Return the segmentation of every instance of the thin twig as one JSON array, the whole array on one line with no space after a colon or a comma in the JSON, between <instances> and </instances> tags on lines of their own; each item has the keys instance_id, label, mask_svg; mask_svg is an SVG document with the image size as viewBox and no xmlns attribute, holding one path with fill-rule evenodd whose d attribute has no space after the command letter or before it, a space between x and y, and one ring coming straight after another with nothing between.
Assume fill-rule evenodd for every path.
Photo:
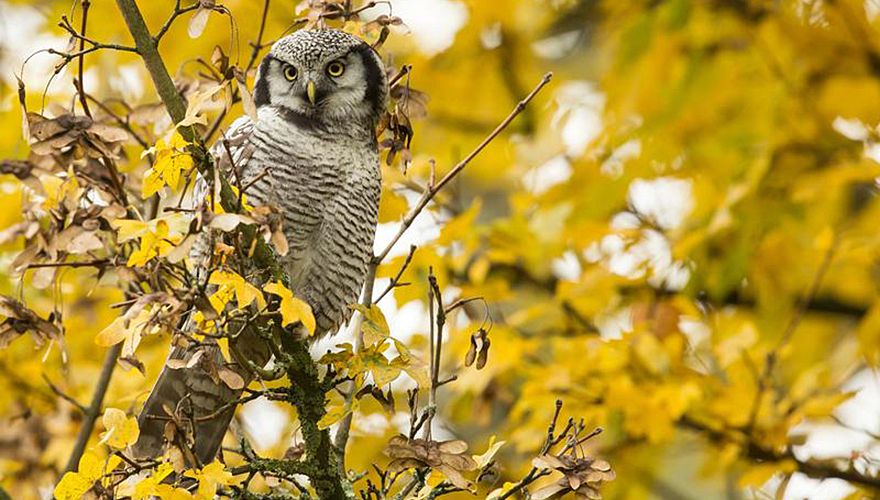
<instances>
[{"instance_id":1,"label":"thin twig","mask_svg":"<svg viewBox=\"0 0 880 500\"><path fill-rule=\"evenodd\" d=\"M84 57L82 54L79 58L77 85L77 89L79 100L85 114L90 117L92 116L88 105L83 86L84 62ZM87 22L90 5L90 0L82 0L82 13L81 28L79 33L81 36L79 40L80 41L79 48L81 52L85 47L85 40Z\"/></svg>"},{"instance_id":2,"label":"thin twig","mask_svg":"<svg viewBox=\"0 0 880 500\"><path fill-rule=\"evenodd\" d=\"M181 8L180 4L181 4L180 0L176 0L175 9L154 37L152 37L156 46L158 47L159 43L178 17L188 12L196 10L200 7L200 2L196 1L194 4L187 7Z\"/></svg>"},{"instance_id":3,"label":"thin twig","mask_svg":"<svg viewBox=\"0 0 880 500\"><path fill-rule=\"evenodd\" d=\"M88 410L87 408L71 396L65 393L51 381L45 373L42 376L43 379L54 393L77 408L81 413L86 414Z\"/></svg>"},{"instance_id":4,"label":"thin twig","mask_svg":"<svg viewBox=\"0 0 880 500\"><path fill-rule=\"evenodd\" d=\"M392 289L406 285L399 281L411 262L417 248L416 245L411 245L407 256L397 274L391 280L386 288L372 303L379 303Z\"/></svg>"},{"instance_id":5,"label":"thin twig","mask_svg":"<svg viewBox=\"0 0 880 500\"><path fill-rule=\"evenodd\" d=\"M264 4L261 16L260 26L256 42L251 43L252 51L248 63L245 68L245 75L252 69L257 60L260 51L265 45L262 44L270 2L270 0L264 0Z\"/></svg>"},{"instance_id":6,"label":"thin twig","mask_svg":"<svg viewBox=\"0 0 880 500\"><path fill-rule=\"evenodd\" d=\"M744 448L745 453L749 458L762 462L780 462L788 460L792 461L800 472L812 478L821 479L837 478L878 491L880 491L880 477L866 475L854 469L851 463L848 469L843 469L833 460L810 459L802 460L796 456L790 447L781 452L774 451L766 448L752 439L753 435L736 429L725 429L719 430L689 417L685 416L677 423L680 427L698 432L713 442L722 443L733 443Z\"/></svg>"},{"instance_id":7,"label":"thin twig","mask_svg":"<svg viewBox=\"0 0 880 500\"><path fill-rule=\"evenodd\" d=\"M546 73L542 79L525 98L521 100L511 112L479 145L457 164L437 183L429 183L416 205L405 217L397 233L381 252L372 258L374 262L382 262L384 259L421 212L440 190L454 178L487 146L519 115L534 98L552 79L552 73Z\"/></svg>"},{"instance_id":8,"label":"thin twig","mask_svg":"<svg viewBox=\"0 0 880 500\"><path fill-rule=\"evenodd\" d=\"M821 262L808 288L807 292L799 303L792 317L774 349L766 357L763 370L757 381L758 386L753 400L749 418L746 428L752 430L756 424L763 399L773 376L781 349L790 341L814 299L829 268L839 242L838 234L834 233L833 240L824 254Z\"/></svg>"},{"instance_id":9,"label":"thin twig","mask_svg":"<svg viewBox=\"0 0 880 500\"><path fill-rule=\"evenodd\" d=\"M334 437L334 445L338 458L338 464L342 472L345 473L345 458L346 446L349 438L351 425L353 418L353 411L344 417L338 426L337 431ZM373 290L375 282L377 266L372 263L369 266L363 289L361 305L371 307L373 303ZM363 348L363 335L361 331L361 326L363 322L363 315L358 313L353 323L353 330L356 336L354 350L355 354ZM348 384L345 400L346 404L350 405L354 395L356 387L353 382Z\"/></svg>"},{"instance_id":10,"label":"thin twig","mask_svg":"<svg viewBox=\"0 0 880 500\"><path fill-rule=\"evenodd\" d=\"M84 412L84 418L75 442L73 450L65 467L64 472L76 470L98 417L101 413L103 402L118 358L123 344L120 342L111 347L107 352L103 364L102 369L93 394L91 402Z\"/></svg>"},{"instance_id":11,"label":"thin twig","mask_svg":"<svg viewBox=\"0 0 880 500\"><path fill-rule=\"evenodd\" d=\"M98 260L74 262L57 262L35 263L27 264L26 269L51 268L63 267L74 268L89 267L102 268L111 265L116 265L108 259L98 259Z\"/></svg>"}]
</instances>

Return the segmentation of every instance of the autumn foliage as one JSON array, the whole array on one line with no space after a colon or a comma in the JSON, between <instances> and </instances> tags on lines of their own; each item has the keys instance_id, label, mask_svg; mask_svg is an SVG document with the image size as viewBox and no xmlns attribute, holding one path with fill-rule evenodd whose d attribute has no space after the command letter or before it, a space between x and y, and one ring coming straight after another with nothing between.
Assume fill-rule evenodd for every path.
<instances>
[{"instance_id":1,"label":"autumn foliage","mask_svg":"<svg viewBox=\"0 0 880 500\"><path fill-rule=\"evenodd\" d=\"M816 498L868 498L880 491L876 368L880 360L880 295L877 181L880 171L880 14L871 1L732 1L448 0L426 2L185 0L103 2L44 0L31 13L46 20L40 29L61 39L0 80L0 262L0 498L296 498L426 499L431 498L729 498L817 494ZM314 344L312 308L289 290L276 258L288 251L276 209L248 203L247 186L219 175L207 149L235 117L254 112L251 94L256 63L272 42L292 30L331 25L360 35L383 55L392 83L391 102L378 130L384 165L379 235L365 293L346 331ZM220 456L212 463L193 463L187 414L169 408L165 454L145 462L130 455L140 432L135 418L172 345L216 343L227 361L212 368L219 382L240 390L234 339L245 324L273 342L274 360L246 390ZM452 27L448 42L425 39L422 8ZM192 251L209 234L209 263L195 266ZM0 68L13 57L16 41L0 39ZM34 9L33 5L0 0L0 13ZM130 27L133 13L147 21L148 39ZM198 176L210 186L204 199L192 195ZM167 71L167 82L149 66L159 60Z\"/></svg>"}]
</instances>

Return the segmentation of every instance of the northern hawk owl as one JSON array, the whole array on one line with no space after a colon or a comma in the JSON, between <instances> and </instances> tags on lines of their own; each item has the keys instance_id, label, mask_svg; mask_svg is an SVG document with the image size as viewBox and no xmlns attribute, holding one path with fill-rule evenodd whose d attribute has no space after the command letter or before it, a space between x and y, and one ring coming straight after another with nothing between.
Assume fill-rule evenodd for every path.
<instances>
[{"instance_id":1,"label":"northern hawk owl","mask_svg":"<svg viewBox=\"0 0 880 500\"><path fill-rule=\"evenodd\" d=\"M376 125L387 104L388 84L383 64L373 49L361 40L337 29L300 30L276 42L258 67L253 97L257 112L256 121L244 116L234 122L224 135L226 145L212 147L215 164L226 176L236 168L250 205L274 205L283 216L283 228L289 244L289 252L282 260L290 277L291 291L312 306L317 325L316 336L332 333L351 316L350 304L356 302L368 267L377 220L381 181ZM140 416L141 436L135 450L138 456L155 456L161 453L168 410L189 415L196 459L203 464L213 461L227 428L241 390L232 390L211 372L211 363L199 362L187 367L164 368ZM270 358L265 344L251 334L238 337L236 352L260 367ZM191 359L193 347L172 349L171 359ZM253 379L251 371L239 364L234 369L247 382ZM218 362L215 348L209 357Z\"/></svg>"}]
</instances>

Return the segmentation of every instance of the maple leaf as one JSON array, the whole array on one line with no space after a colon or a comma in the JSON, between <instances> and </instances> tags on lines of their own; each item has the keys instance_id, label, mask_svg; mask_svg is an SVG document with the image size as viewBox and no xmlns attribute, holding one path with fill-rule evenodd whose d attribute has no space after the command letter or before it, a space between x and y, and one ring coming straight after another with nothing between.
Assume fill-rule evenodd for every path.
<instances>
[{"instance_id":1,"label":"maple leaf","mask_svg":"<svg viewBox=\"0 0 880 500\"><path fill-rule=\"evenodd\" d=\"M370 346L389 337L390 333L389 327L386 319L380 308L374 304L367 306L360 304L354 304L349 307L359 312L363 317L363 321L361 329L365 346Z\"/></svg>"},{"instance_id":2,"label":"maple leaf","mask_svg":"<svg viewBox=\"0 0 880 500\"><path fill-rule=\"evenodd\" d=\"M112 221L111 225L117 232L117 240L121 243L140 237L139 247L130 255L126 265L130 267L143 266L154 258L166 256L171 253L182 240L188 224L183 214L173 214L146 222L133 219L117 219Z\"/></svg>"},{"instance_id":3,"label":"maple leaf","mask_svg":"<svg viewBox=\"0 0 880 500\"><path fill-rule=\"evenodd\" d=\"M153 473L140 481L136 484L132 493L132 500L145 500L159 495L159 487L165 478L173 472L173 466L168 462L162 462Z\"/></svg>"},{"instance_id":4,"label":"maple leaf","mask_svg":"<svg viewBox=\"0 0 880 500\"><path fill-rule=\"evenodd\" d=\"M223 464L218 461L214 461L200 469L187 471L184 475L195 479L199 482L197 494L197 498L210 499L214 498L218 486L222 485L225 486L238 484L242 481L235 479L231 473L225 469Z\"/></svg>"},{"instance_id":5,"label":"maple leaf","mask_svg":"<svg viewBox=\"0 0 880 500\"><path fill-rule=\"evenodd\" d=\"M300 321L309 333L311 335L315 333L316 323L310 304L294 296L292 292L279 281L264 285L263 290L269 293L279 296L281 299L279 310L282 316L282 325L286 326L295 322Z\"/></svg>"},{"instance_id":6,"label":"maple leaf","mask_svg":"<svg viewBox=\"0 0 880 500\"><path fill-rule=\"evenodd\" d=\"M123 449L135 443L139 436L139 428L136 418L132 417L127 417L124 411L116 408L107 408L102 418L102 422L106 430L101 436L100 443L105 443L112 448L119 449Z\"/></svg>"},{"instance_id":7,"label":"maple leaf","mask_svg":"<svg viewBox=\"0 0 880 500\"><path fill-rule=\"evenodd\" d=\"M97 345L108 347L124 341L121 357L132 357L139 344L143 335L157 333L161 330L160 325L149 325L153 310L152 305L142 307L132 307L123 315L115 319L96 336L95 341Z\"/></svg>"},{"instance_id":8,"label":"maple leaf","mask_svg":"<svg viewBox=\"0 0 880 500\"><path fill-rule=\"evenodd\" d=\"M155 156L155 163L147 171L143 181L142 190L143 197L147 198L156 193L167 185L175 190L179 188L181 178L191 172L195 165L193 158L186 150L191 144L184 139L176 129L168 140L160 139L153 149Z\"/></svg>"},{"instance_id":9,"label":"maple leaf","mask_svg":"<svg viewBox=\"0 0 880 500\"><path fill-rule=\"evenodd\" d=\"M112 455L105 462L92 452L86 451L80 458L77 470L66 472L54 489L55 500L81 500L98 480L104 476L105 472L112 470L121 462L122 458Z\"/></svg>"},{"instance_id":10,"label":"maple leaf","mask_svg":"<svg viewBox=\"0 0 880 500\"><path fill-rule=\"evenodd\" d=\"M234 293L237 302L238 308L243 308L255 301L260 309L264 308L266 304L263 295L260 290L253 285L247 282L243 277L232 271L224 270L217 270L212 273L209 279L210 284L218 285L218 290L213 294L222 297L229 297L222 303L225 304L231 297L230 292Z\"/></svg>"},{"instance_id":11,"label":"maple leaf","mask_svg":"<svg viewBox=\"0 0 880 500\"><path fill-rule=\"evenodd\" d=\"M338 422L347 415L355 411L359 408L360 404L359 400L355 398L345 399L337 395L332 395L326 409L326 413L321 417L317 423L317 427L321 430L326 429Z\"/></svg>"}]
</instances>

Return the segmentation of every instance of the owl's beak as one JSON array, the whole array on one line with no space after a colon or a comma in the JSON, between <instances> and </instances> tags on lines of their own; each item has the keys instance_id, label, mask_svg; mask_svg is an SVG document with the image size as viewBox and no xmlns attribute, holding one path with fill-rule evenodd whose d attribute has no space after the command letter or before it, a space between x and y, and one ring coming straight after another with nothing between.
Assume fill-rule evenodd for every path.
<instances>
[{"instance_id":1,"label":"owl's beak","mask_svg":"<svg viewBox=\"0 0 880 500\"><path fill-rule=\"evenodd\" d=\"M308 80L306 85L307 95L309 100L312 105L315 105L316 101L316 85L312 79Z\"/></svg>"}]
</instances>

